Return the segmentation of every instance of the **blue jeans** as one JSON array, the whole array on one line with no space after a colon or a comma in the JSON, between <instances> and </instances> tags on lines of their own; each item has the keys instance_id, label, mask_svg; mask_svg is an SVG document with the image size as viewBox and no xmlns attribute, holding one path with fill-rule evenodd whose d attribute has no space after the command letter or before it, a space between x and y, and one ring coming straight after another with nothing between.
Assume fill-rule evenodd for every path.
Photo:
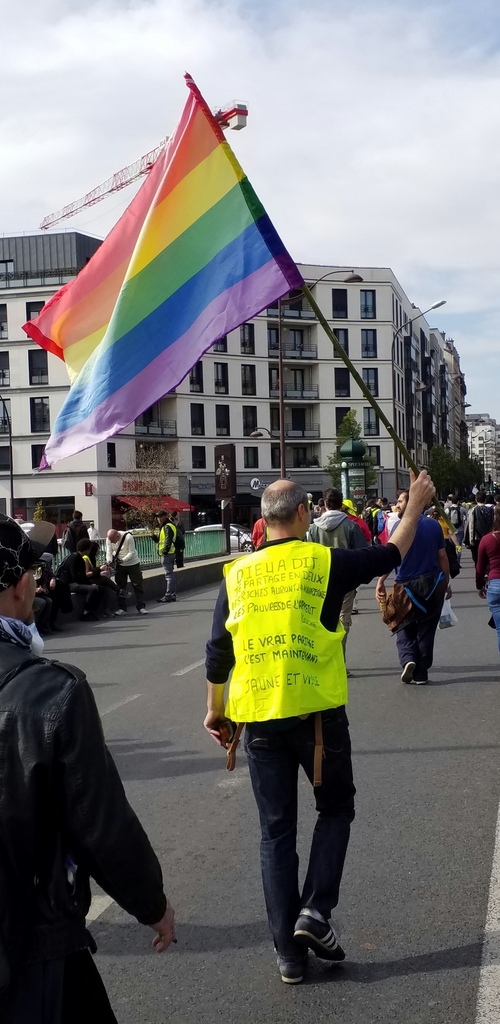
<instances>
[{"instance_id":1,"label":"blue jeans","mask_svg":"<svg viewBox=\"0 0 500 1024\"><path fill-rule=\"evenodd\" d=\"M312 838L308 869L301 895L298 880L298 856L296 851L298 770L300 765L312 784L315 737L314 714L287 730L271 731L264 722L246 725L245 743L252 785L259 812L261 829L261 871L269 925L277 952L286 958L303 957L305 951L293 938L294 925L301 907L310 907L319 911L327 921L338 902L340 885L354 811L355 788L353 783L349 729L345 706L322 712L323 726L324 758L322 764L322 784L314 790L318 815Z\"/></svg>"},{"instance_id":2,"label":"blue jeans","mask_svg":"<svg viewBox=\"0 0 500 1024\"><path fill-rule=\"evenodd\" d=\"M487 590L487 601L489 609L494 620L497 633L499 652L500 650L500 579L493 579L488 583Z\"/></svg>"},{"instance_id":3,"label":"blue jeans","mask_svg":"<svg viewBox=\"0 0 500 1024\"><path fill-rule=\"evenodd\" d=\"M166 591L165 596L174 596L176 592L174 573L175 552L171 554L163 554L162 561L166 583Z\"/></svg>"}]
</instances>

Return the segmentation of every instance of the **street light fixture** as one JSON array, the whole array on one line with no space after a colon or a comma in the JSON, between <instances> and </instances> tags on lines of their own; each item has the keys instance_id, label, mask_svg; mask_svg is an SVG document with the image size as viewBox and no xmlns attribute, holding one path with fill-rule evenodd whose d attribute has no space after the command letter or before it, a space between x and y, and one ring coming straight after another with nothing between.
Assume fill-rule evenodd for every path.
<instances>
[{"instance_id":1,"label":"street light fixture","mask_svg":"<svg viewBox=\"0 0 500 1024\"><path fill-rule=\"evenodd\" d=\"M438 300L432 304L429 308L418 314L399 327L394 334L391 349L392 396L393 427L395 431L397 430L396 421L396 387L395 358L395 344L399 334L403 331L406 331L414 322L428 313L446 304L446 300ZM398 463L398 449L395 442L393 448L395 495L396 499L399 486Z\"/></svg>"}]
</instances>

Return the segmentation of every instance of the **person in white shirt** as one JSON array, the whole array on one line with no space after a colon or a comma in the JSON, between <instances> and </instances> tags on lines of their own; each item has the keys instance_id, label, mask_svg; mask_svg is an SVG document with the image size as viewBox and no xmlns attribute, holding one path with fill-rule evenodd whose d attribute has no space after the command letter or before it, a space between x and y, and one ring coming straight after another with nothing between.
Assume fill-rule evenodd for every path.
<instances>
[{"instance_id":1,"label":"person in white shirt","mask_svg":"<svg viewBox=\"0 0 500 1024\"><path fill-rule=\"evenodd\" d=\"M87 529L89 539L92 541L96 541L99 540L99 533L95 526L93 521L91 521Z\"/></svg>"},{"instance_id":2,"label":"person in white shirt","mask_svg":"<svg viewBox=\"0 0 500 1024\"><path fill-rule=\"evenodd\" d=\"M106 561L109 566L114 568L116 584L122 591L126 589L129 578L135 594L137 611L143 615L148 614L145 607L143 579L139 558L137 553L133 536L129 532L112 529L107 532L106 547Z\"/></svg>"}]
</instances>

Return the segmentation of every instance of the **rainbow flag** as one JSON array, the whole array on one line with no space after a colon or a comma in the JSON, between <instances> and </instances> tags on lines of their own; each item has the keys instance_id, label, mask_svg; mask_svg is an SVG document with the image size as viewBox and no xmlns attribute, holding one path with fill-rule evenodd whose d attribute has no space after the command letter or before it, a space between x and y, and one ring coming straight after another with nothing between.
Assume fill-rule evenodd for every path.
<instances>
[{"instance_id":1,"label":"rainbow flag","mask_svg":"<svg viewBox=\"0 0 500 1024\"><path fill-rule=\"evenodd\" d=\"M304 282L226 140L218 124L190 76L185 76L190 95L177 127L129 207L78 277L58 291L47 303L37 318L23 325L26 333L40 346L65 360L72 384L49 438L42 468L84 450L124 429L143 411L177 386L200 358L216 341Z\"/></svg>"}]
</instances>

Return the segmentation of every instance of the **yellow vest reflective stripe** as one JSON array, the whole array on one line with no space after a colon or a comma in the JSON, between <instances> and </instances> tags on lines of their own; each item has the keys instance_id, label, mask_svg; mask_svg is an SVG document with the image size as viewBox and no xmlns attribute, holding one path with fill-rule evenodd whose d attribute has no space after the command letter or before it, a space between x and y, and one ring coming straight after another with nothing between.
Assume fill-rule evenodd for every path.
<instances>
[{"instance_id":1,"label":"yellow vest reflective stripe","mask_svg":"<svg viewBox=\"0 0 500 1024\"><path fill-rule=\"evenodd\" d=\"M294 540L255 551L224 566L229 608L226 627L232 635L235 664L230 681L225 714L235 722L264 721L302 715L343 705L347 702L347 678L342 648L343 628L340 621L335 632L328 631L320 622L333 554L330 549L316 543Z\"/></svg>"},{"instance_id":2,"label":"yellow vest reflective stripe","mask_svg":"<svg viewBox=\"0 0 500 1024\"><path fill-rule=\"evenodd\" d=\"M176 527L173 523L167 523L166 525L161 527L159 537L159 552L160 556L167 554L173 554L175 550L175 543L177 530ZM173 533L172 541L169 549L167 550L167 529L171 529Z\"/></svg>"}]
</instances>

